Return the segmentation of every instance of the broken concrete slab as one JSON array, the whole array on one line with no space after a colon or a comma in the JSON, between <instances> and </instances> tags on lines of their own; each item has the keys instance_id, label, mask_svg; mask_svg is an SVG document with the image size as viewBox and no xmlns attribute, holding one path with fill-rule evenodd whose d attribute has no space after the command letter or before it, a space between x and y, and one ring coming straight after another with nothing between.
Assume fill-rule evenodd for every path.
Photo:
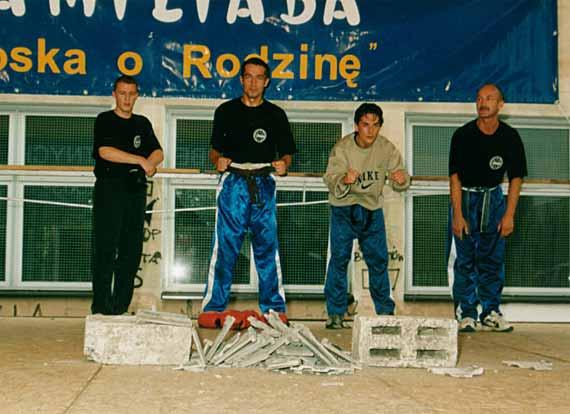
<instances>
[{"instance_id":1,"label":"broken concrete slab","mask_svg":"<svg viewBox=\"0 0 570 414\"><path fill-rule=\"evenodd\" d=\"M205 339L203 342L203 350L204 356L208 355L208 353L213 343L210 339ZM207 357L206 360L207 362Z\"/></svg>"},{"instance_id":2,"label":"broken concrete slab","mask_svg":"<svg viewBox=\"0 0 570 414\"><path fill-rule=\"evenodd\" d=\"M241 332L237 332L232 338L227 341L220 348L222 349L215 355L214 355L213 359L220 357L233 347L239 340L241 336Z\"/></svg>"},{"instance_id":3,"label":"broken concrete slab","mask_svg":"<svg viewBox=\"0 0 570 414\"><path fill-rule=\"evenodd\" d=\"M285 345L280 348L276 350L276 355L284 356L289 357L311 357L315 355L312 351L305 347L300 343L291 343L286 345Z\"/></svg>"},{"instance_id":4,"label":"broken concrete slab","mask_svg":"<svg viewBox=\"0 0 570 414\"><path fill-rule=\"evenodd\" d=\"M545 360L537 361L519 361L509 360L507 361L502 361L503 364L509 366L540 371L551 370L553 369L553 363Z\"/></svg>"},{"instance_id":5,"label":"broken concrete slab","mask_svg":"<svg viewBox=\"0 0 570 414\"><path fill-rule=\"evenodd\" d=\"M331 355L329 351L326 350L314 337L306 328L298 330L298 336L301 342L308 348L324 363L329 366L335 366L338 362L335 357Z\"/></svg>"},{"instance_id":6,"label":"broken concrete slab","mask_svg":"<svg viewBox=\"0 0 570 414\"><path fill-rule=\"evenodd\" d=\"M269 321L270 326L256 320L250 320L251 325L246 334L240 337L240 332L226 340L227 329L223 329L213 342L208 340L203 341L204 348L209 349L205 361L206 365L229 368L236 367L240 368L257 367L277 370L290 369L293 373L293 368L300 373L304 372L333 375L353 373L356 368L349 354L332 345L329 341L320 342L307 327L301 324L292 324L288 326L282 322L277 313L271 312L266 316ZM197 360L194 356L188 365L192 366L199 365ZM233 325L233 321L227 319L224 328ZM278 357L289 353L294 356L289 358Z\"/></svg>"},{"instance_id":7,"label":"broken concrete slab","mask_svg":"<svg viewBox=\"0 0 570 414\"><path fill-rule=\"evenodd\" d=\"M144 365L180 365L189 360L190 350L192 343L192 327L145 323L145 324L136 323L136 316L118 316L88 315L85 320L84 355L96 362L106 364Z\"/></svg>"},{"instance_id":8,"label":"broken concrete slab","mask_svg":"<svg viewBox=\"0 0 570 414\"><path fill-rule=\"evenodd\" d=\"M301 365L302 363L301 359L297 358L288 359L275 358L266 361L265 367L269 370L274 370L289 369Z\"/></svg>"},{"instance_id":9,"label":"broken concrete slab","mask_svg":"<svg viewBox=\"0 0 570 414\"><path fill-rule=\"evenodd\" d=\"M281 332L277 331L267 324L263 322L252 316L251 316L247 318L249 322L252 327L259 329L270 336L275 337L279 337L281 336Z\"/></svg>"},{"instance_id":10,"label":"broken concrete slab","mask_svg":"<svg viewBox=\"0 0 570 414\"><path fill-rule=\"evenodd\" d=\"M232 327L232 326L236 319L233 316L229 315L226 318L222 329L215 339L206 356L206 361L210 361L218 350L219 347Z\"/></svg>"},{"instance_id":11,"label":"broken concrete slab","mask_svg":"<svg viewBox=\"0 0 570 414\"><path fill-rule=\"evenodd\" d=\"M216 356L211 362L215 365L219 365L227 360L239 352L250 344L256 341L257 334L253 328L249 328L246 334L241 337L232 347L226 350L221 354Z\"/></svg>"},{"instance_id":12,"label":"broken concrete slab","mask_svg":"<svg viewBox=\"0 0 570 414\"><path fill-rule=\"evenodd\" d=\"M369 317L358 316L354 321L352 355L354 360L369 366L426 368L431 367L454 367L457 361L457 323L454 319L383 316Z\"/></svg>"},{"instance_id":13,"label":"broken concrete slab","mask_svg":"<svg viewBox=\"0 0 570 414\"><path fill-rule=\"evenodd\" d=\"M336 357L336 358L341 359L347 362L352 362L352 359L349 353L343 351L339 348L331 343L328 339L329 338L324 338L321 340L321 344L332 354Z\"/></svg>"},{"instance_id":14,"label":"broken concrete slab","mask_svg":"<svg viewBox=\"0 0 570 414\"><path fill-rule=\"evenodd\" d=\"M192 327L192 320L186 315L179 314L166 312L161 312L149 310L139 310L136 315L136 323L148 323L170 325L175 326Z\"/></svg>"},{"instance_id":15,"label":"broken concrete slab","mask_svg":"<svg viewBox=\"0 0 570 414\"><path fill-rule=\"evenodd\" d=\"M199 372L203 372L207 369L206 368L205 366L200 364L201 363L195 364L188 364L180 365L176 367L173 368L173 370L182 371L187 371L199 373Z\"/></svg>"},{"instance_id":16,"label":"broken concrete slab","mask_svg":"<svg viewBox=\"0 0 570 414\"><path fill-rule=\"evenodd\" d=\"M192 331L192 336L195 348L198 355L198 357L202 366L206 366L207 362L205 356L202 346L200 338L197 330L193 328Z\"/></svg>"},{"instance_id":17,"label":"broken concrete slab","mask_svg":"<svg viewBox=\"0 0 570 414\"><path fill-rule=\"evenodd\" d=\"M269 341L266 337L261 335L257 335L254 341L249 344L242 349L225 360L226 363L237 366L239 362L265 346L268 345Z\"/></svg>"},{"instance_id":18,"label":"broken concrete slab","mask_svg":"<svg viewBox=\"0 0 570 414\"><path fill-rule=\"evenodd\" d=\"M283 322L279 317L279 314L273 310L270 310L268 314L265 315L265 317L270 326L274 328L276 330L283 333L287 334L289 329L289 327L285 324Z\"/></svg>"},{"instance_id":19,"label":"broken concrete slab","mask_svg":"<svg viewBox=\"0 0 570 414\"><path fill-rule=\"evenodd\" d=\"M247 367L252 366L264 361L270 357L277 349L284 345L289 343L288 337L284 336L276 340L269 336L268 345L260 349L254 353L244 360L239 362L237 366L243 367Z\"/></svg>"},{"instance_id":20,"label":"broken concrete slab","mask_svg":"<svg viewBox=\"0 0 570 414\"><path fill-rule=\"evenodd\" d=\"M428 372L438 375L445 375L450 376L456 378L471 378L475 376L483 375L485 369L481 367L472 366L474 367L460 368L449 368L441 367L429 368Z\"/></svg>"}]
</instances>

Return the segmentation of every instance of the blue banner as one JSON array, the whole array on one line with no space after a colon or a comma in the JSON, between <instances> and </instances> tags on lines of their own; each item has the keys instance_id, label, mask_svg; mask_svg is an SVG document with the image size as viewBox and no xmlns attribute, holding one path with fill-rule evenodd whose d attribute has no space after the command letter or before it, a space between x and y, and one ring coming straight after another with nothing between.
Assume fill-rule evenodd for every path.
<instances>
[{"instance_id":1,"label":"blue banner","mask_svg":"<svg viewBox=\"0 0 570 414\"><path fill-rule=\"evenodd\" d=\"M110 95L113 80L122 72L137 76L143 96L206 98L229 98L240 95L239 70L244 58L255 53L268 61L272 69L272 81L266 95L271 99L294 100L466 102L473 101L477 87L486 82L496 82L502 87L509 102L552 103L558 99L557 16L556 0L142 0L0 0L0 93L71 95Z\"/></svg>"}]
</instances>

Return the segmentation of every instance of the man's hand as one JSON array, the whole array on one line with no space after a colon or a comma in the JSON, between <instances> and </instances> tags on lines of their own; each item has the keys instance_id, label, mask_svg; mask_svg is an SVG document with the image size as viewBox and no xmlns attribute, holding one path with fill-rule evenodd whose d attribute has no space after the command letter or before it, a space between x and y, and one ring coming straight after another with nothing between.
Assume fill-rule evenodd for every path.
<instances>
[{"instance_id":1,"label":"man's hand","mask_svg":"<svg viewBox=\"0 0 570 414\"><path fill-rule=\"evenodd\" d=\"M390 174L390 179L395 182L399 185L401 185L405 184L406 180L406 175L404 170L396 170Z\"/></svg>"},{"instance_id":2,"label":"man's hand","mask_svg":"<svg viewBox=\"0 0 570 414\"><path fill-rule=\"evenodd\" d=\"M232 160L229 158L227 158L220 156L217 161L216 164L216 170L221 173L227 170L228 166L231 164Z\"/></svg>"},{"instance_id":3,"label":"man's hand","mask_svg":"<svg viewBox=\"0 0 570 414\"><path fill-rule=\"evenodd\" d=\"M145 171L145 175L149 177L152 177L156 172L156 168L154 164L152 163L147 159L141 156L141 160L139 164L143 169Z\"/></svg>"},{"instance_id":4,"label":"man's hand","mask_svg":"<svg viewBox=\"0 0 570 414\"><path fill-rule=\"evenodd\" d=\"M453 214L452 225L452 229L455 236L462 240L464 234L467 235L469 234L469 228L467 223L462 215L461 216Z\"/></svg>"},{"instance_id":5,"label":"man's hand","mask_svg":"<svg viewBox=\"0 0 570 414\"><path fill-rule=\"evenodd\" d=\"M501 237L507 237L513 233L514 229L514 217L510 215L504 215L498 225L497 230L500 233Z\"/></svg>"},{"instance_id":6,"label":"man's hand","mask_svg":"<svg viewBox=\"0 0 570 414\"><path fill-rule=\"evenodd\" d=\"M287 171L287 166L284 160L277 160L272 162L272 165L275 170L277 175L281 176L286 175Z\"/></svg>"},{"instance_id":7,"label":"man's hand","mask_svg":"<svg viewBox=\"0 0 570 414\"><path fill-rule=\"evenodd\" d=\"M350 185L356 182L360 174L359 171L356 170L352 168L349 168L346 174L345 174L343 182L347 185Z\"/></svg>"}]
</instances>

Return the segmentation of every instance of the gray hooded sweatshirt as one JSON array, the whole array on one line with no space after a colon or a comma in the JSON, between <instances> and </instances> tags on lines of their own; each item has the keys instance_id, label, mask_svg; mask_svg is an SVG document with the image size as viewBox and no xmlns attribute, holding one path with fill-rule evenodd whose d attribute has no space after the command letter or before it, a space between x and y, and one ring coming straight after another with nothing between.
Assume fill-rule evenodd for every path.
<instances>
[{"instance_id":1,"label":"gray hooded sweatshirt","mask_svg":"<svg viewBox=\"0 0 570 414\"><path fill-rule=\"evenodd\" d=\"M358 204L369 210L375 210L383 207L383 189L389 174L397 170L404 170L403 160L399 151L386 137L379 135L372 145L368 148L361 148L356 144L355 132L345 136L337 142L330 153L327 169L323 179L329 189L329 203L334 206L346 206ZM349 168L357 170L360 174L356 182L350 185L344 184L343 179ZM403 186L391 181L392 188L396 191L405 191L410 185L410 177L406 171L406 181Z\"/></svg>"}]
</instances>

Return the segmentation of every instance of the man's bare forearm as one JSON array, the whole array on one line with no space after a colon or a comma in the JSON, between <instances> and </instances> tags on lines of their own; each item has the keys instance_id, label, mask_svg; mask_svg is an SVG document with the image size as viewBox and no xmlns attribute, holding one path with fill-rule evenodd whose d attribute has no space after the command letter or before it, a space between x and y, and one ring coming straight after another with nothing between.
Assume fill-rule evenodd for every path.
<instances>
[{"instance_id":1,"label":"man's bare forearm","mask_svg":"<svg viewBox=\"0 0 570 414\"><path fill-rule=\"evenodd\" d=\"M164 159L164 155L162 150L158 149L153 151L147 159L154 167L157 167Z\"/></svg>"},{"instance_id":2,"label":"man's bare forearm","mask_svg":"<svg viewBox=\"0 0 570 414\"><path fill-rule=\"evenodd\" d=\"M123 164L127 164L140 165L144 157L129 153L130 152L123 151L114 147L107 146L103 146L98 149L98 152L101 158L107 161Z\"/></svg>"},{"instance_id":3,"label":"man's bare forearm","mask_svg":"<svg viewBox=\"0 0 570 414\"><path fill-rule=\"evenodd\" d=\"M454 215L458 214L460 218L463 216L462 211L462 185L457 173L450 175L450 194L453 211Z\"/></svg>"},{"instance_id":4,"label":"man's bare forearm","mask_svg":"<svg viewBox=\"0 0 570 414\"><path fill-rule=\"evenodd\" d=\"M518 178L514 178L510 181L507 198L507 205L505 215L508 216L514 217L520 196L520 192L522 187L522 178L516 177Z\"/></svg>"}]
</instances>

